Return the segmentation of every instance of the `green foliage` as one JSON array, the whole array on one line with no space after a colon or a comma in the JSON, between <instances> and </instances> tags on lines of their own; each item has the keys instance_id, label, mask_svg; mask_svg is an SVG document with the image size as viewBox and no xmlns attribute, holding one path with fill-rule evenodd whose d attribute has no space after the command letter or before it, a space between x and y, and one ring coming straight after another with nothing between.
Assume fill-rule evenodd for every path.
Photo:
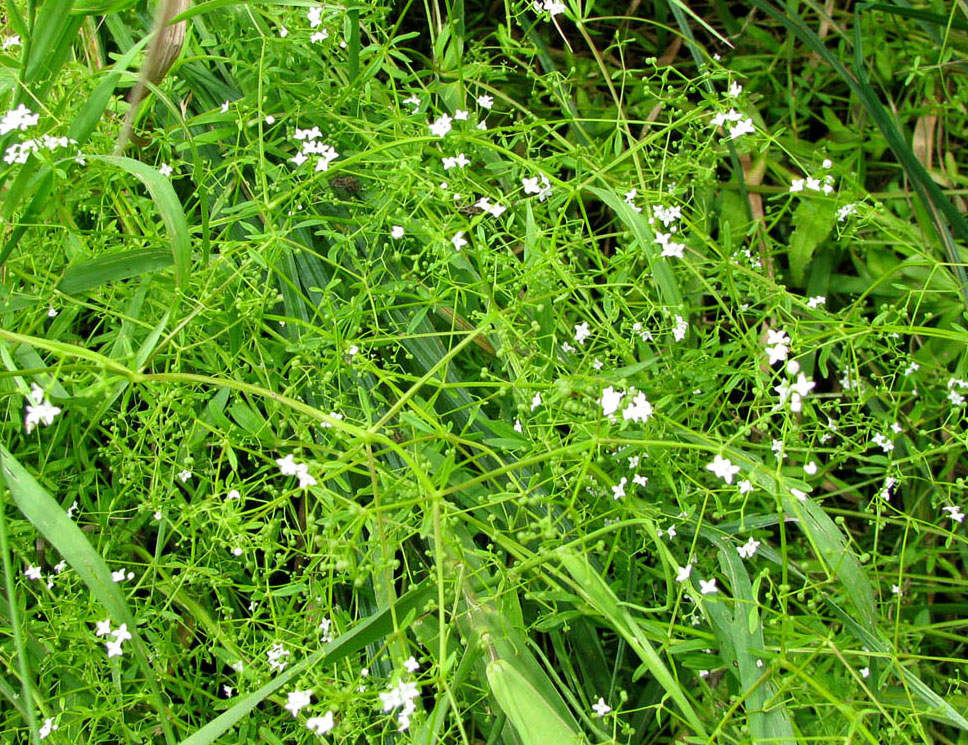
<instances>
[{"instance_id":1,"label":"green foliage","mask_svg":"<svg viewBox=\"0 0 968 745\"><path fill-rule=\"evenodd\" d=\"M4 161L0 167L0 405L5 406L0 533L5 599L0 605L0 740L63 743L624 743L961 742L968 734L965 647L964 431L968 380L963 175L965 22L940 6L869 5L850 11L754 0L755 16L724 3L569 3L555 16L532 3L352 4L204 2L188 8L186 49L139 109L136 145L112 155L155 12L142 2L9 3L0 59Z\"/></svg>"}]
</instances>

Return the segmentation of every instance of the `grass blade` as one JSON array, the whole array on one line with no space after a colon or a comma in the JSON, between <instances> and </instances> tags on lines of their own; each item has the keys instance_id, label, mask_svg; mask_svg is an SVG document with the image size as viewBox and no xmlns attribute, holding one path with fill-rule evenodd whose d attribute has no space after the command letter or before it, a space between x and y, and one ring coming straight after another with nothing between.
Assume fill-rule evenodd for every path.
<instances>
[{"instance_id":1,"label":"grass blade","mask_svg":"<svg viewBox=\"0 0 968 745\"><path fill-rule=\"evenodd\" d=\"M638 623L621 604L608 584L594 571L585 558L571 551L562 551L557 555L571 579L572 590L585 600L622 636L643 662L657 681L677 705L688 723L692 726L696 733L705 737L705 726L692 706L681 686L658 655Z\"/></svg>"},{"instance_id":2,"label":"grass blade","mask_svg":"<svg viewBox=\"0 0 968 745\"><path fill-rule=\"evenodd\" d=\"M140 249L97 258L69 266L65 271L63 277L58 285L58 290L67 294L75 294L86 291L113 281L126 279L164 270L173 264L172 252L156 249Z\"/></svg>"},{"instance_id":3,"label":"grass blade","mask_svg":"<svg viewBox=\"0 0 968 745\"><path fill-rule=\"evenodd\" d=\"M163 176L155 169L139 161L123 156L94 155L89 157L118 167L135 176L146 186L165 224L170 239L175 270L175 283L180 288L184 288L187 282L191 255L191 245L186 217L182 206L169 180Z\"/></svg>"}]
</instances>

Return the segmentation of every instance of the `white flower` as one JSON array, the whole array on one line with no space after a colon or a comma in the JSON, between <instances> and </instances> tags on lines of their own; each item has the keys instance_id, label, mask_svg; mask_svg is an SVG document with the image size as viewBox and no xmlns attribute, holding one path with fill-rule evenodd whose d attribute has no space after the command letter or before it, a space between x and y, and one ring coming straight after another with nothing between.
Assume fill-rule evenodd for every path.
<instances>
[{"instance_id":1,"label":"white flower","mask_svg":"<svg viewBox=\"0 0 968 745\"><path fill-rule=\"evenodd\" d=\"M307 18L311 29L312 28L316 28L322 24L322 12L323 8L320 6L314 6L309 9L307 13Z\"/></svg>"},{"instance_id":2,"label":"white flower","mask_svg":"<svg viewBox=\"0 0 968 745\"><path fill-rule=\"evenodd\" d=\"M112 633L111 627L111 623L110 619L104 619L106 620L96 622L96 629L95 633L97 637L109 635Z\"/></svg>"},{"instance_id":3,"label":"white flower","mask_svg":"<svg viewBox=\"0 0 968 745\"><path fill-rule=\"evenodd\" d=\"M550 182L546 175L540 174L541 186L538 183L540 177L522 178L522 183L525 194L534 194L538 195L539 201L544 201L552 192Z\"/></svg>"},{"instance_id":4,"label":"white flower","mask_svg":"<svg viewBox=\"0 0 968 745\"><path fill-rule=\"evenodd\" d=\"M609 386L603 390L599 403L602 408L602 415L610 417L618 410L621 401L625 394L624 392L615 390L613 386Z\"/></svg>"},{"instance_id":5,"label":"white flower","mask_svg":"<svg viewBox=\"0 0 968 745\"><path fill-rule=\"evenodd\" d=\"M588 323L587 321L575 325L574 330L574 340L581 345L591 334Z\"/></svg>"},{"instance_id":6,"label":"white flower","mask_svg":"<svg viewBox=\"0 0 968 745\"><path fill-rule=\"evenodd\" d=\"M186 469L182 469L177 475L180 480L185 484L192 476L192 472Z\"/></svg>"},{"instance_id":7,"label":"white flower","mask_svg":"<svg viewBox=\"0 0 968 745\"><path fill-rule=\"evenodd\" d=\"M453 119L448 114L443 114L430 125L431 134L441 138L451 131Z\"/></svg>"},{"instance_id":8,"label":"white flower","mask_svg":"<svg viewBox=\"0 0 968 745\"><path fill-rule=\"evenodd\" d=\"M126 576L126 571L123 567L122 569L116 570L111 573L112 580L117 583L117 582L123 582Z\"/></svg>"},{"instance_id":9,"label":"white flower","mask_svg":"<svg viewBox=\"0 0 968 745\"><path fill-rule=\"evenodd\" d=\"M27 579L34 580L38 581L42 579L41 570L39 566L29 565L24 571L24 575Z\"/></svg>"},{"instance_id":10,"label":"white flower","mask_svg":"<svg viewBox=\"0 0 968 745\"><path fill-rule=\"evenodd\" d=\"M644 488L648 485L648 478L639 474L633 475L633 483Z\"/></svg>"},{"instance_id":11,"label":"white flower","mask_svg":"<svg viewBox=\"0 0 968 745\"><path fill-rule=\"evenodd\" d=\"M522 433L523 431L523 427L519 419L516 418L515 421L513 428L515 432Z\"/></svg>"},{"instance_id":12,"label":"white flower","mask_svg":"<svg viewBox=\"0 0 968 745\"><path fill-rule=\"evenodd\" d=\"M449 170L455 167L463 168L470 164L470 160L466 158L465 154L462 152L454 157L443 157L442 160L444 170Z\"/></svg>"},{"instance_id":13,"label":"white flower","mask_svg":"<svg viewBox=\"0 0 968 745\"><path fill-rule=\"evenodd\" d=\"M403 664L404 667L408 672L413 673L420 669L420 665L417 661L414 656L410 656Z\"/></svg>"},{"instance_id":14,"label":"white flower","mask_svg":"<svg viewBox=\"0 0 968 745\"><path fill-rule=\"evenodd\" d=\"M718 589L716 585L716 578L699 581L701 594L705 595L718 593Z\"/></svg>"},{"instance_id":15,"label":"white flower","mask_svg":"<svg viewBox=\"0 0 968 745\"><path fill-rule=\"evenodd\" d=\"M105 642L105 646L108 658L117 657L122 656L123 653L121 641L117 640Z\"/></svg>"},{"instance_id":16,"label":"white flower","mask_svg":"<svg viewBox=\"0 0 968 745\"><path fill-rule=\"evenodd\" d=\"M730 139L734 140L746 134L751 134L755 132L755 129L752 118L747 117L742 119L729 128L729 133Z\"/></svg>"},{"instance_id":17,"label":"white flower","mask_svg":"<svg viewBox=\"0 0 968 745\"><path fill-rule=\"evenodd\" d=\"M296 475L298 479L300 488L304 489L317 484L316 479L308 473L308 465L304 463L298 463L297 468Z\"/></svg>"},{"instance_id":18,"label":"white flower","mask_svg":"<svg viewBox=\"0 0 968 745\"><path fill-rule=\"evenodd\" d=\"M286 38L288 35L288 29L284 26L280 26L279 29L279 34L280 38Z\"/></svg>"},{"instance_id":19,"label":"white flower","mask_svg":"<svg viewBox=\"0 0 968 745\"><path fill-rule=\"evenodd\" d=\"M58 729L58 725L54 723L54 717L46 718L45 719L41 727L39 728L38 733L39 739L43 740L50 735L52 731Z\"/></svg>"},{"instance_id":20,"label":"white flower","mask_svg":"<svg viewBox=\"0 0 968 745\"><path fill-rule=\"evenodd\" d=\"M414 94L409 97L401 102L404 104L413 106L413 112L411 113L416 113L419 108L421 104L421 99Z\"/></svg>"},{"instance_id":21,"label":"white flower","mask_svg":"<svg viewBox=\"0 0 968 745\"><path fill-rule=\"evenodd\" d=\"M298 471L298 466L294 460L293 454L289 454L285 458L275 459L280 469L282 475L287 476L296 475Z\"/></svg>"},{"instance_id":22,"label":"white flower","mask_svg":"<svg viewBox=\"0 0 968 745\"><path fill-rule=\"evenodd\" d=\"M674 339L678 342L684 339L688 330L688 324L681 315L675 315L676 324L673 330Z\"/></svg>"},{"instance_id":23,"label":"white flower","mask_svg":"<svg viewBox=\"0 0 968 745\"><path fill-rule=\"evenodd\" d=\"M623 498L626 496L625 486L627 482L627 477L622 477L618 485L612 485L611 489L613 493L613 498L616 500Z\"/></svg>"},{"instance_id":24,"label":"white flower","mask_svg":"<svg viewBox=\"0 0 968 745\"><path fill-rule=\"evenodd\" d=\"M120 643L127 641L133 638L131 634L127 629L126 623L122 623L119 627L112 632L114 635L116 640Z\"/></svg>"},{"instance_id":25,"label":"white flower","mask_svg":"<svg viewBox=\"0 0 968 745\"><path fill-rule=\"evenodd\" d=\"M239 490L233 489L227 493L226 498L228 500L240 500L241 496Z\"/></svg>"},{"instance_id":26,"label":"white flower","mask_svg":"<svg viewBox=\"0 0 968 745\"><path fill-rule=\"evenodd\" d=\"M332 711L328 711L321 717L312 717L306 720L306 728L317 735L324 735L334 728L334 716Z\"/></svg>"},{"instance_id":27,"label":"white flower","mask_svg":"<svg viewBox=\"0 0 968 745\"><path fill-rule=\"evenodd\" d=\"M856 203L849 203L838 209L837 214L838 221L843 222L849 216L856 213Z\"/></svg>"},{"instance_id":28,"label":"white flower","mask_svg":"<svg viewBox=\"0 0 968 745\"><path fill-rule=\"evenodd\" d=\"M870 671L868 667L864 667L859 670L860 673L863 678L866 679L870 676Z\"/></svg>"},{"instance_id":29,"label":"white flower","mask_svg":"<svg viewBox=\"0 0 968 745\"><path fill-rule=\"evenodd\" d=\"M789 353L789 349L786 345L780 344L765 348L769 358L769 364L772 365L778 362L785 361L787 358Z\"/></svg>"},{"instance_id":30,"label":"white flower","mask_svg":"<svg viewBox=\"0 0 968 745\"><path fill-rule=\"evenodd\" d=\"M391 230L391 237L394 239L399 239L403 237L405 233L404 228L399 225L394 225Z\"/></svg>"},{"instance_id":31,"label":"white flower","mask_svg":"<svg viewBox=\"0 0 968 745\"><path fill-rule=\"evenodd\" d=\"M737 551L740 557L748 559L754 555L761 544L761 542L757 541L752 537L750 537L745 545L737 547Z\"/></svg>"},{"instance_id":32,"label":"white flower","mask_svg":"<svg viewBox=\"0 0 968 745\"><path fill-rule=\"evenodd\" d=\"M463 236L463 231L459 231L452 237L451 241L456 251L460 251L462 248L468 244L468 242Z\"/></svg>"},{"instance_id":33,"label":"white flower","mask_svg":"<svg viewBox=\"0 0 968 745\"><path fill-rule=\"evenodd\" d=\"M17 47L21 45L21 39L19 35L12 35L5 38L0 46L4 52L5 51L10 48Z\"/></svg>"},{"instance_id":34,"label":"white flower","mask_svg":"<svg viewBox=\"0 0 968 745\"><path fill-rule=\"evenodd\" d=\"M476 100L477 104L482 108L489 110L492 108L494 101L493 97L487 94L483 94L478 96Z\"/></svg>"},{"instance_id":35,"label":"white flower","mask_svg":"<svg viewBox=\"0 0 968 745\"><path fill-rule=\"evenodd\" d=\"M644 393L639 392L632 401L623 411L623 419L643 423L647 422L652 415L653 411L652 405L647 399Z\"/></svg>"},{"instance_id":36,"label":"white flower","mask_svg":"<svg viewBox=\"0 0 968 745\"><path fill-rule=\"evenodd\" d=\"M691 574L692 568L692 564L688 564L683 567L678 567L677 571L676 582L680 583L684 582L688 580Z\"/></svg>"},{"instance_id":37,"label":"white flower","mask_svg":"<svg viewBox=\"0 0 968 745\"><path fill-rule=\"evenodd\" d=\"M33 383L31 392L27 398L33 402L25 407L25 431L29 435L39 422L49 427L53 422L54 418L60 414L62 410L58 407L52 405L45 393L37 384Z\"/></svg>"},{"instance_id":38,"label":"white flower","mask_svg":"<svg viewBox=\"0 0 968 745\"><path fill-rule=\"evenodd\" d=\"M952 520L959 523L963 522L965 518L965 514L959 506L950 505L942 507L942 511L948 512Z\"/></svg>"},{"instance_id":39,"label":"white flower","mask_svg":"<svg viewBox=\"0 0 968 745\"><path fill-rule=\"evenodd\" d=\"M876 433L872 438L873 442L881 447L884 453L891 452L894 448L894 442L881 433Z\"/></svg>"},{"instance_id":40,"label":"white flower","mask_svg":"<svg viewBox=\"0 0 968 745\"><path fill-rule=\"evenodd\" d=\"M822 305L826 303L826 296L814 296L808 299L807 305L810 309L815 309Z\"/></svg>"},{"instance_id":41,"label":"white flower","mask_svg":"<svg viewBox=\"0 0 968 745\"><path fill-rule=\"evenodd\" d=\"M610 706L605 702L604 698L600 697L597 702L597 703L592 706L593 709L596 713L599 718L603 717L607 714L612 710Z\"/></svg>"},{"instance_id":42,"label":"white flower","mask_svg":"<svg viewBox=\"0 0 968 745\"><path fill-rule=\"evenodd\" d=\"M21 103L16 109L7 111L0 120L0 136L5 135L10 132L15 130L19 130L23 131L31 127L36 125L39 119L39 114L34 114Z\"/></svg>"},{"instance_id":43,"label":"white flower","mask_svg":"<svg viewBox=\"0 0 968 745\"><path fill-rule=\"evenodd\" d=\"M288 693L287 699L287 704L283 707L292 713L294 718L298 715L299 711L310 704L312 694L312 690L296 690Z\"/></svg>"},{"instance_id":44,"label":"white flower","mask_svg":"<svg viewBox=\"0 0 968 745\"><path fill-rule=\"evenodd\" d=\"M732 483L733 476L740 472L740 466L732 464L730 461L717 454L712 462L707 464L706 469L712 472L718 477L724 479L728 485Z\"/></svg>"},{"instance_id":45,"label":"white flower","mask_svg":"<svg viewBox=\"0 0 968 745\"><path fill-rule=\"evenodd\" d=\"M320 156L317 160L315 168L315 172L323 172L327 171L331 162L339 157L339 153L331 146L326 144L315 144L312 148L306 147L311 144L307 142L304 146L304 151L309 152L313 152Z\"/></svg>"},{"instance_id":46,"label":"white flower","mask_svg":"<svg viewBox=\"0 0 968 745\"><path fill-rule=\"evenodd\" d=\"M456 109L454 113L454 121L466 121L469 115L469 111L460 109Z\"/></svg>"},{"instance_id":47,"label":"white flower","mask_svg":"<svg viewBox=\"0 0 968 745\"><path fill-rule=\"evenodd\" d=\"M727 97L736 97L740 95L743 89L743 86L734 81L730 85L726 93Z\"/></svg>"},{"instance_id":48,"label":"white flower","mask_svg":"<svg viewBox=\"0 0 968 745\"><path fill-rule=\"evenodd\" d=\"M790 488L791 494L800 501L804 502L807 501L807 494L803 491L799 489L795 488Z\"/></svg>"},{"instance_id":49,"label":"white flower","mask_svg":"<svg viewBox=\"0 0 968 745\"><path fill-rule=\"evenodd\" d=\"M170 177L173 173L173 169L170 165L166 163L162 163L159 167L159 172L162 176L166 177Z\"/></svg>"},{"instance_id":50,"label":"white flower","mask_svg":"<svg viewBox=\"0 0 968 745\"><path fill-rule=\"evenodd\" d=\"M750 480L746 479L738 482L739 494L744 495L753 491L753 486Z\"/></svg>"},{"instance_id":51,"label":"white flower","mask_svg":"<svg viewBox=\"0 0 968 745\"><path fill-rule=\"evenodd\" d=\"M285 669L287 663L281 661L282 658L291 654L289 650L285 649L281 643L275 643L267 652L267 657L270 669L281 672Z\"/></svg>"},{"instance_id":52,"label":"white flower","mask_svg":"<svg viewBox=\"0 0 968 745\"><path fill-rule=\"evenodd\" d=\"M531 411L535 410L541 405L542 401L541 397L540 392L534 393L531 403Z\"/></svg>"},{"instance_id":53,"label":"white flower","mask_svg":"<svg viewBox=\"0 0 968 745\"><path fill-rule=\"evenodd\" d=\"M54 567L54 572L57 574L61 574L67 567L67 561L62 559L61 561L57 563Z\"/></svg>"},{"instance_id":54,"label":"white flower","mask_svg":"<svg viewBox=\"0 0 968 745\"><path fill-rule=\"evenodd\" d=\"M806 475L815 475L818 470L818 466L816 462L812 461L804 465L803 469Z\"/></svg>"}]
</instances>

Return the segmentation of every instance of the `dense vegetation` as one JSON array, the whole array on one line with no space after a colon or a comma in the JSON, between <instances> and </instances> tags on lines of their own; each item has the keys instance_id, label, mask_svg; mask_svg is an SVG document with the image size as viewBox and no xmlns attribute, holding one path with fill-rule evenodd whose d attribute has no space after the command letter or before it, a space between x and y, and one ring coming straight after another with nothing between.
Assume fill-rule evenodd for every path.
<instances>
[{"instance_id":1,"label":"dense vegetation","mask_svg":"<svg viewBox=\"0 0 968 745\"><path fill-rule=\"evenodd\" d=\"M0 361L3 601L0 605L0 739L10 743L509 743L967 743L965 498L968 301L965 153L968 23L964 6L749 1L438 3L195 2L184 14L185 46L134 111L131 93L150 45L155 6L129 0L17 0L6 5L0 57Z\"/></svg>"}]
</instances>

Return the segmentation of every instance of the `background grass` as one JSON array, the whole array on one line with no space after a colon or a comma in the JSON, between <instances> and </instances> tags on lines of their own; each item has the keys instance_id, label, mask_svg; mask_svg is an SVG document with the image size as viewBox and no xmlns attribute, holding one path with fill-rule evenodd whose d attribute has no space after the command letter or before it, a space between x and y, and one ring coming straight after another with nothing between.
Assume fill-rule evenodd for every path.
<instances>
[{"instance_id":1,"label":"background grass","mask_svg":"<svg viewBox=\"0 0 968 745\"><path fill-rule=\"evenodd\" d=\"M135 117L139 144L113 155L155 12L141 2L8 3L0 59L0 111L26 106L38 122L1 135L0 402L4 405L0 734L8 742L339 743L968 742L964 677L966 308L963 72L968 23L960 6L891 4L568 2L558 14L527 3L196 3L188 10L185 49ZM309 129L338 156L298 163ZM132 634L115 656L97 623ZM42 396L61 412L27 431ZM707 468L718 456L739 469L726 480ZM293 714L293 692L309 690L312 703ZM451 116L446 136L430 125Z\"/></svg>"}]
</instances>

